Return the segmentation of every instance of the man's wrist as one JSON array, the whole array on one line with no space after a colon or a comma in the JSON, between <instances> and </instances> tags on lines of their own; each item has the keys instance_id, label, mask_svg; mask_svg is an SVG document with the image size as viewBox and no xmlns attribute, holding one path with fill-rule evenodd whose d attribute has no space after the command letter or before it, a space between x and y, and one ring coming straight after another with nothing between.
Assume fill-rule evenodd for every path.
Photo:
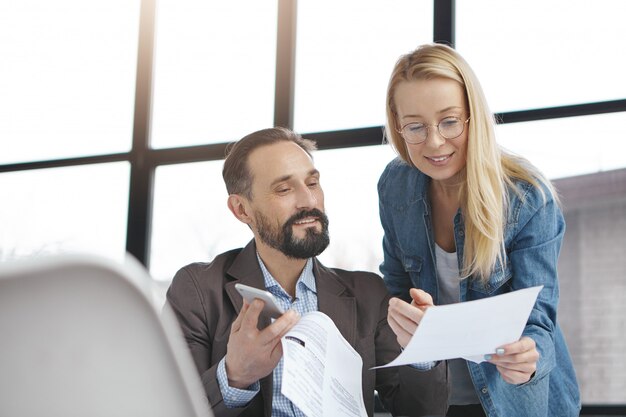
<instances>
[{"instance_id":1,"label":"man's wrist","mask_svg":"<svg viewBox=\"0 0 626 417\"><path fill-rule=\"evenodd\" d=\"M260 390L260 384L258 380L243 389L231 386L230 386L226 372L225 359L223 359L218 363L217 374L217 379L224 402L227 408L238 408L246 406L258 393Z\"/></svg>"},{"instance_id":2,"label":"man's wrist","mask_svg":"<svg viewBox=\"0 0 626 417\"><path fill-rule=\"evenodd\" d=\"M229 366L228 361L226 356L224 359L224 368L227 378L229 386L235 388L242 389L246 389L255 382L253 381L247 381L243 380L233 373L231 368Z\"/></svg>"}]
</instances>

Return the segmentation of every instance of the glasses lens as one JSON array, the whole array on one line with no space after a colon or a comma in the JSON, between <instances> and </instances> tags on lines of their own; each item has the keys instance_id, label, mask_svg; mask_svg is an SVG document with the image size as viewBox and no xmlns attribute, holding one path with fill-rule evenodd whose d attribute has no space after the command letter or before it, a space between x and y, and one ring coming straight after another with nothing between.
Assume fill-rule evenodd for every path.
<instances>
[{"instance_id":1,"label":"glasses lens","mask_svg":"<svg viewBox=\"0 0 626 417\"><path fill-rule=\"evenodd\" d=\"M441 136L447 139L453 139L461 135L463 131L464 127L464 123L459 119L455 117L449 117L444 119L439 123L438 128L439 132Z\"/></svg>"},{"instance_id":2,"label":"glasses lens","mask_svg":"<svg viewBox=\"0 0 626 417\"><path fill-rule=\"evenodd\" d=\"M427 139L429 132L429 125L421 123L410 123L403 127L400 133L406 142L412 144L418 144L423 142ZM440 121L439 125L436 125L440 136L446 139L454 139L458 137L463 133L465 122L456 117L447 117Z\"/></svg>"},{"instance_id":3,"label":"glasses lens","mask_svg":"<svg viewBox=\"0 0 626 417\"><path fill-rule=\"evenodd\" d=\"M428 132L428 126L420 123L412 123L405 126L402 131L402 134L406 142L413 144L421 143L427 138Z\"/></svg>"}]
</instances>

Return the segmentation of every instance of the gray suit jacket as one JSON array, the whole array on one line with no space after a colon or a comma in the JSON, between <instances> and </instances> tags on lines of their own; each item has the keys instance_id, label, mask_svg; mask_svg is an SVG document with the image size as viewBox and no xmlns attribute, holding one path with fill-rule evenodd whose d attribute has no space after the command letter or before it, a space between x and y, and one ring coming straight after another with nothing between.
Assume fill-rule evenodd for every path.
<instances>
[{"instance_id":1,"label":"gray suit jacket","mask_svg":"<svg viewBox=\"0 0 626 417\"><path fill-rule=\"evenodd\" d=\"M318 309L331 317L343 336L363 358L362 376L365 405L369 416L373 416L375 388L388 411L396 415L416 416L423 415L445 415L448 393L445 361L430 371L419 371L407 366L370 370L374 366L388 363L400 353L400 348L386 320L389 295L381 278L375 274L367 272L354 272L326 268L315 258L313 269L317 287ZM242 306L242 299L235 289L236 282L264 289L264 280L256 256L256 247L253 240L243 249L232 250L218 256L210 263L195 263L184 267L177 272L167 293L167 300L175 311L199 373L210 403L216 416L271 416L272 404L272 374L262 379L260 393L244 408L229 409L224 405L216 374L218 362L225 356L231 326ZM259 329L271 323L268 316L260 315Z\"/></svg>"}]
</instances>

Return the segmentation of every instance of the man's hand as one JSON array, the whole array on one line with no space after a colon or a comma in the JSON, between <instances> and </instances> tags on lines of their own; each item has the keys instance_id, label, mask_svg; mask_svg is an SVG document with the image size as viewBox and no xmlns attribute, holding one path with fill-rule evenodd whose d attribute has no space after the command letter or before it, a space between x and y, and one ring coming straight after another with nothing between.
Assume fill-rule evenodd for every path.
<instances>
[{"instance_id":1,"label":"man's hand","mask_svg":"<svg viewBox=\"0 0 626 417\"><path fill-rule=\"evenodd\" d=\"M418 326L426 310L433 305L432 297L424 291L413 288L409 291L412 299L411 305L397 298L391 298L389 302L388 315L388 323L396 335L398 343L404 348L408 343Z\"/></svg>"},{"instance_id":2,"label":"man's hand","mask_svg":"<svg viewBox=\"0 0 626 417\"><path fill-rule=\"evenodd\" d=\"M250 304L244 303L243 308L231 327L231 332L227 346L227 351L225 362L229 386L244 389L273 371L282 356L282 346L280 340L299 320L299 316L295 311L290 310L284 314L273 323L262 330L257 329L258 319L264 305L263 301L256 299Z\"/></svg>"},{"instance_id":3,"label":"man's hand","mask_svg":"<svg viewBox=\"0 0 626 417\"><path fill-rule=\"evenodd\" d=\"M497 369L505 381L510 384L521 384L529 381L536 370L539 357L539 352L537 351L535 342L531 337L524 336L519 341L503 346L495 351L504 352L500 354L491 355L489 362L496 365Z\"/></svg>"}]
</instances>

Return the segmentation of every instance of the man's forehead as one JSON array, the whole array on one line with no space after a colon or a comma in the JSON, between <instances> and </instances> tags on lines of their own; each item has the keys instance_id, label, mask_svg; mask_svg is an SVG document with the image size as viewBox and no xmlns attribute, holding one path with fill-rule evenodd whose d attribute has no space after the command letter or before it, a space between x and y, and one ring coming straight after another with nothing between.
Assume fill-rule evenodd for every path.
<instances>
[{"instance_id":1,"label":"man's forehead","mask_svg":"<svg viewBox=\"0 0 626 417\"><path fill-rule=\"evenodd\" d=\"M314 175L318 173L310 156L299 146L292 142L280 142L273 144L261 147L252 152L250 156L250 165L251 173L255 181L271 184L297 177Z\"/></svg>"},{"instance_id":2,"label":"man's forehead","mask_svg":"<svg viewBox=\"0 0 626 417\"><path fill-rule=\"evenodd\" d=\"M285 175L280 176L273 179L270 179L272 185L275 184L286 181L289 181L296 178L296 175L289 174L285 174ZM306 177L316 176L319 175L319 171L317 169L313 168L307 172L302 172L304 173Z\"/></svg>"}]
</instances>

